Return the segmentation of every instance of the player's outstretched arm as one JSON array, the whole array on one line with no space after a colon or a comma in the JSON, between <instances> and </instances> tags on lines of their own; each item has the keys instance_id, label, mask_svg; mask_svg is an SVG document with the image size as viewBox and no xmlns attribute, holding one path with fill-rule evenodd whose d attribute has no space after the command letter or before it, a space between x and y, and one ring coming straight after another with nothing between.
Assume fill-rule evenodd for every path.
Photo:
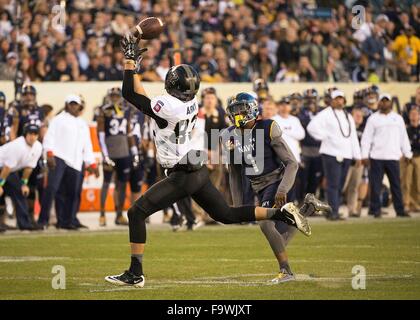
<instances>
[{"instance_id":1,"label":"player's outstretched arm","mask_svg":"<svg viewBox=\"0 0 420 320\"><path fill-rule=\"evenodd\" d=\"M139 49L138 46L137 41L132 35L128 34L121 40L120 44L126 60L125 59L122 93L123 97L130 103L146 115L148 115L155 120L160 128L163 128L167 126L167 121L161 118L154 113L151 106L151 101L147 96L142 85L141 84L139 76L135 73L136 66L136 62L147 49Z\"/></svg>"},{"instance_id":2,"label":"player's outstretched arm","mask_svg":"<svg viewBox=\"0 0 420 320\"><path fill-rule=\"evenodd\" d=\"M140 60L142 53L148 49L138 49L138 41L132 34L126 34L120 42L121 48L123 52L125 57L124 72L122 92L123 97L137 108L141 110L142 112L147 111L147 107L150 107L150 100L147 96L138 76L135 72L136 66L136 60Z\"/></svg>"}]
</instances>

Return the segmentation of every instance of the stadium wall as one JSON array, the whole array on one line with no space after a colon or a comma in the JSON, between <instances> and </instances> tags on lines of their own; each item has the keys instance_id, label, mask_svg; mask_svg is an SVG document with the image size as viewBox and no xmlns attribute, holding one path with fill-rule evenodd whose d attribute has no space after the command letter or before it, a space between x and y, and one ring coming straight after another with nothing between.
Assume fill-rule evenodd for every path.
<instances>
[{"instance_id":1,"label":"stadium wall","mask_svg":"<svg viewBox=\"0 0 420 320\"><path fill-rule=\"evenodd\" d=\"M64 106L64 99L67 94L72 93L81 94L85 98L87 106L83 116L88 121L92 120L93 108L100 104L108 89L115 86L121 86L121 81L115 82L50 82L34 83L38 93L38 100L39 104L47 103L52 105L56 112ZM291 84L279 83L269 83L270 91L276 100L284 95L290 94L294 92L302 92L306 89L314 87L322 95L325 89L332 86L337 86L346 93L348 105L352 103L353 92L357 89L369 87L369 83L295 83ZM415 95L415 91L419 84L413 83L407 83L396 82L392 83L379 83L380 90L386 92L398 97L401 105L409 101L411 96ZM252 83L202 83L201 89L211 86L217 90L217 94L225 104L228 97L240 91L252 91ZM154 83L144 82L145 89L151 97L164 93L164 83ZM5 92L8 102L11 102L14 92L14 85L12 81L0 81L0 89Z\"/></svg>"}]
</instances>

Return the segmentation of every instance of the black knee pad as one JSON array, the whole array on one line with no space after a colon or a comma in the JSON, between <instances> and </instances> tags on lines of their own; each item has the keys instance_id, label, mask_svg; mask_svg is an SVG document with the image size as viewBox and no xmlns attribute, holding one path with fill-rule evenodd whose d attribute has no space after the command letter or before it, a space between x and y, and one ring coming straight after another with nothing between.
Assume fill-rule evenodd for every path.
<instances>
[{"instance_id":1,"label":"black knee pad","mask_svg":"<svg viewBox=\"0 0 420 320\"><path fill-rule=\"evenodd\" d=\"M136 216L141 214L141 213L140 209L135 206L133 206L129 208L127 212L127 216L130 221L134 220Z\"/></svg>"},{"instance_id":2,"label":"black knee pad","mask_svg":"<svg viewBox=\"0 0 420 320\"><path fill-rule=\"evenodd\" d=\"M157 211L157 206L156 206L144 195L143 195L134 203L133 207L137 207L138 209L141 213L144 218L145 219L152 214Z\"/></svg>"},{"instance_id":3,"label":"black knee pad","mask_svg":"<svg viewBox=\"0 0 420 320\"><path fill-rule=\"evenodd\" d=\"M145 217L146 215L144 211L135 205L133 205L127 212L128 217L129 221L129 234L130 242L135 243L146 243L146 230Z\"/></svg>"}]
</instances>

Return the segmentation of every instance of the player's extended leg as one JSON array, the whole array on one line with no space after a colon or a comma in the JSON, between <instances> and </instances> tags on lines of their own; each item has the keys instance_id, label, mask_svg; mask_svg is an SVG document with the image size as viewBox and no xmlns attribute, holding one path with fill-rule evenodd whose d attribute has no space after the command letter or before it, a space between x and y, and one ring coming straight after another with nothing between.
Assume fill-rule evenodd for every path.
<instances>
[{"instance_id":1,"label":"player's extended leg","mask_svg":"<svg viewBox=\"0 0 420 320\"><path fill-rule=\"evenodd\" d=\"M146 218L152 214L169 206L181 199L187 196L187 192L176 182L180 182L171 175L171 176L160 181L147 190L134 204L128 211L129 225L129 234L131 250L131 261L130 268L122 274L113 276L108 276L104 279L112 284L121 285L131 285L137 287L143 287L145 282L142 264L144 249L146 241Z\"/></svg>"},{"instance_id":2,"label":"player's extended leg","mask_svg":"<svg viewBox=\"0 0 420 320\"><path fill-rule=\"evenodd\" d=\"M204 178L208 173L206 169L202 171L203 178L207 181L202 187L195 192L191 194L193 199L215 220L227 224L231 224L264 220L278 220L283 221L289 225L293 225L303 233L308 236L311 234L311 229L305 217L301 215L296 207L291 203L288 204L281 208L267 208L251 206L229 207L221 193L216 189L208 178Z\"/></svg>"},{"instance_id":3,"label":"player's extended leg","mask_svg":"<svg viewBox=\"0 0 420 320\"><path fill-rule=\"evenodd\" d=\"M269 219L291 221L298 224L294 219L294 215L286 213L285 210L248 206L233 208L229 207L225 201L221 193L210 183L206 166L200 169L190 173L182 171L173 172L166 178L152 186L144 195L140 197L128 211L129 223L129 231L131 250L131 264L129 269L120 275L108 276L104 280L117 285L130 285L136 287L143 287L145 282L142 265L143 256L146 239L146 226L145 222L146 218L155 212L167 207L173 203L191 194L193 199L209 213L214 219L223 223L235 223Z\"/></svg>"}]
</instances>

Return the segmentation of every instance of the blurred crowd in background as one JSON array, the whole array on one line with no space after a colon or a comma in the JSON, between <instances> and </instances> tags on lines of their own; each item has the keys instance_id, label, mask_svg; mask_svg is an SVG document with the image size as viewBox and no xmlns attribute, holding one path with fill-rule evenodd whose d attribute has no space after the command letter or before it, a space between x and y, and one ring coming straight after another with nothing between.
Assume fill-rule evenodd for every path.
<instances>
[{"instance_id":1,"label":"blurred crowd in background","mask_svg":"<svg viewBox=\"0 0 420 320\"><path fill-rule=\"evenodd\" d=\"M75 230L86 227L77 219L84 177L89 174L102 175L100 226L107 226L105 204L110 184L114 182L115 224L126 225L127 221L123 215L126 187L130 188L132 202L140 195L144 185L150 186L165 175L156 160L153 138L153 122L124 100L118 87L111 88L104 97L103 104L95 108L93 121L97 126L102 156L98 164L94 157L86 122L80 118L85 108L84 98L73 94L66 97L61 110L59 106L37 105L36 86L29 84L23 86L21 100L9 102L0 91L1 142L0 151L0 231L11 229L6 223L5 196L10 196L15 208L18 228L24 230L42 230L54 224L57 228ZM373 216L379 218L388 213L384 209L393 203L397 217L410 217L409 212L420 212L420 86L413 94L410 101L399 101L398 97L381 92L379 86L373 85L354 92L353 105L348 105L344 93L335 87L329 87L322 93L312 88L285 96L278 100L273 99L269 86L263 79L256 79L252 94L258 99L261 119L274 119L282 129L283 137L299 163L299 168L295 184L288 196L288 201L301 202L306 193L313 193L333 206L333 211L327 218L331 220L341 220L348 217L361 217L363 207ZM220 151L218 146L211 142L211 131L224 129L231 125L225 113L225 102L221 100L213 87L202 89L198 99L200 103L199 115L193 136L194 148L207 150L211 160ZM4 171L5 165L19 155L10 146L23 137L28 140L33 134L42 143L44 151L38 162L31 167L32 173L28 180L21 166L8 177ZM189 199L184 199L165 210L164 219L176 230L182 227L191 230L206 223L212 223L209 217ZM209 162L207 166L213 183L231 203L226 166ZM245 202L255 203L255 196L249 187ZM35 201L39 201L41 208L39 216L35 215ZM50 219L52 205L55 200L56 219Z\"/></svg>"},{"instance_id":2,"label":"blurred crowd in background","mask_svg":"<svg viewBox=\"0 0 420 320\"><path fill-rule=\"evenodd\" d=\"M183 62L194 65L199 72L203 81L216 82L248 82L260 78L267 81L286 82L312 82L316 81L343 82L419 81L420 23L420 4L416 1L377 0L373 1L283 0L236 0L232 1L188 0L178 1L160 0L74 0L66 1L65 19L57 19L57 8L53 9L60 1L0 0L0 80L14 80L17 68L21 69L23 81L97 81L120 80L123 60L118 44L121 35L145 17L154 16L161 18L166 25L164 33L158 38L147 43L149 50L145 56L142 76L144 81L162 81L173 57L178 51ZM352 8L358 5L363 6L362 16L356 16L357 12L352 12ZM16 3L21 3L21 15L16 14Z\"/></svg>"}]
</instances>

